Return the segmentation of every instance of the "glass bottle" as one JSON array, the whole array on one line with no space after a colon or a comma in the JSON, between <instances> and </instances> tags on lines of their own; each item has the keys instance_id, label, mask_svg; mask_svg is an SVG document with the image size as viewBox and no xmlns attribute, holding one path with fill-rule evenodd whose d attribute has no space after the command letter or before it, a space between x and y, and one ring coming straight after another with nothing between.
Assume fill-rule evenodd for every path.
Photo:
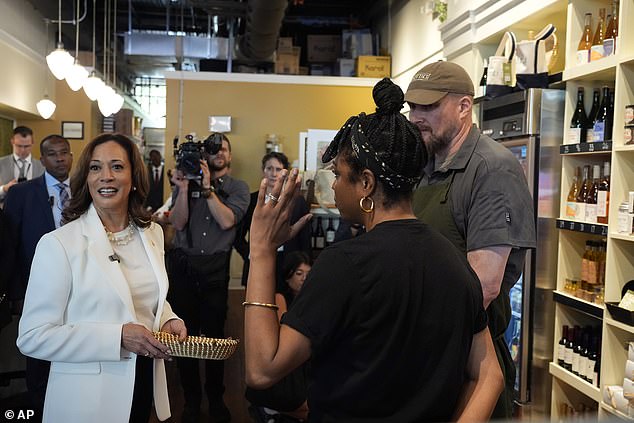
<instances>
[{"instance_id":1,"label":"glass bottle","mask_svg":"<svg viewBox=\"0 0 634 423\"><path fill-rule=\"evenodd\" d=\"M597 362L598 354L597 352L598 346L597 336L592 336L591 347L590 353L588 355L586 370L586 376L589 380L589 382L594 384L593 382L595 378L595 370Z\"/></svg>"},{"instance_id":2,"label":"glass bottle","mask_svg":"<svg viewBox=\"0 0 634 423\"><path fill-rule=\"evenodd\" d=\"M584 104L584 87L579 87L577 91L577 101L573 115L570 124L567 143L569 144L573 144L586 142L587 129L589 125L587 116L586 116Z\"/></svg>"},{"instance_id":3,"label":"glass bottle","mask_svg":"<svg viewBox=\"0 0 634 423\"><path fill-rule=\"evenodd\" d=\"M594 138L593 131L593 124L595 120L599 110L600 104L600 89L593 89L593 101L592 106L587 118L588 123L587 128L588 126L586 138L588 142L592 142Z\"/></svg>"},{"instance_id":4,"label":"glass bottle","mask_svg":"<svg viewBox=\"0 0 634 423\"><path fill-rule=\"evenodd\" d=\"M577 51L576 59L577 64L584 64L589 62L590 58L589 54L592 46L593 35L592 30L592 13L586 13L584 19L584 26L578 46Z\"/></svg>"},{"instance_id":5,"label":"glass bottle","mask_svg":"<svg viewBox=\"0 0 634 423\"><path fill-rule=\"evenodd\" d=\"M604 45L604 56L615 54L617 45L618 31L618 2L614 0L612 2L612 10L611 19L608 19L608 24L606 29L603 43Z\"/></svg>"},{"instance_id":6,"label":"glass bottle","mask_svg":"<svg viewBox=\"0 0 634 423\"><path fill-rule=\"evenodd\" d=\"M315 236L315 248L318 249L323 249L325 246L325 237L323 229L322 220L321 216L319 216L317 220L317 224Z\"/></svg>"},{"instance_id":7,"label":"glass bottle","mask_svg":"<svg viewBox=\"0 0 634 423\"><path fill-rule=\"evenodd\" d=\"M575 332L574 328L570 328L568 334L568 338L565 349L564 368L569 371L573 370L572 369L573 352L575 336Z\"/></svg>"},{"instance_id":8,"label":"glass bottle","mask_svg":"<svg viewBox=\"0 0 634 423\"><path fill-rule=\"evenodd\" d=\"M587 365L589 350L589 332L586 328L583 332L578 370L579 377L586 380L586 373Z\"/></svg>"},{"instance_id":9,"label":"glass bottle","mask_svg":"<svg viewBox=\"0 0 634 423\"><path fill-rule=\"evenodd\" d=\"M325 234L325 239L326 245L330 245L334 243L335 237L335 230L333 225L333 221L332 217L328 217L328 223Z\"/></svg>"},{"instance_id":10,"label":"glass bottle","mask_svg":"<svg viewBox=\"0 0 634 423\"><path fill-rule=\"evenodd\" d=\"M582 221L585 219L585 214L586 198L591 185L591 180L589 179L590 167L588 164L583 167L582 179L582 183L577 196L577 213L576 219Z\"/></svg>"},{"instance_id":11,"label":"glass bottle","mask_svg":"<svg viewBox=\"0 0 634 423\"><path fill-rule=\"evenodd\" d=\"M603 86L602 91L603 92L601 105L593 124L593 142L601 142L610 140L611 136L611 130L608 137L608 127L611 127L610 118L610 90L608 86Z\"/></svg>"},{"instance_id":12,"label":"glass bottle","mask_svg":"<svg viewBox=\"0 0 634 423\"><path fill-rule=\"evenodd\" d=\"M605 161L603 168L603 174L601 178L598 186L597 203L597 223L608 224L609 207L610 189L610 161Z\"/></svg>"},{"instance_id":13,"label":"glass bottle","mask_svg":"<svg viewBox=\"0 0 634 423\"><path fill-rule=\"evenodd\" d=\"M588 191L587 195L585 199L586 206L585 207L585 222L592 223L597 223L597 197L599 181L600 173L600 166L595 164L592 168L592 172L590 175L590 187Z\"/></svg>"},{"instance_id":14,"label":"glass bottle","mask_svg":"<svg viewBox=\"0 0 634 423\"><path fill-rule=\"evenodd\" d=\"M569 328L568 325L564 325L563 328L562 336L559 342L558 351L558 364L563 367L564 366L565 356L565 350L568 336L568 332Z\"/></svg>"},{"instance_id":15,"label":"glass bottle","mask_svg":"<svg viewBox=\"0 0 634 423\"><path fill-rule=\"evenodd\" d=\"M593 39L590 54L590 61L598 60L604 57L604 49L603 44L605 32L605 18L606 8L599 8L599 17L597 27Z\"/></svg>"},{"instance_id":16,"label":"glass bottle","mask_svg":"<svg viewBox=\"0 0 634 423\"><path fill-rule=\"evenodd\" d=\"M579 326L575 326L574 333L575 340L573 346L572 361L571 370L573 374L578 375L579 373L579 364L581 349L581 341L582 343L581 334L581 329Z\"/></svg>"},{"instance_id":17,"label":"glass bottle","mask_svg":"<svg viewBox=\"0 0 634 423\"><path fill-rule=\"evenodd\" d=\"M480 95L485 97L486 93L487 78L488 70L488 63L486 59L484 61L483 71L482 76L479 83L480 91Z\"/></svg>"},{"instance_id":18,"label":"glass bottle","mask_svg":"<svg viewBox=\"0 0 634 423\"><path fill-rule=\"evenodd\" d=\"M588 240L585 244L585 248L584 253L582 257L581 264L581 281L587 283L589 276L588 277L589 261L591 260L592 248L592 241Z\"/></svg>"},{"instance_id":19,"label":"glass bottle","mask_svg":"<svg viewBox=\"0 0 634 423\"><path fill-rule=\"evenodd\" d=\"M565 217L571 219L575 219L577 212L577 204L576 199L578 195L581 183L581 170L578 165L575 169L575 173L572 184L567 197L566 210Z\"/></svg>"}]
</instances>

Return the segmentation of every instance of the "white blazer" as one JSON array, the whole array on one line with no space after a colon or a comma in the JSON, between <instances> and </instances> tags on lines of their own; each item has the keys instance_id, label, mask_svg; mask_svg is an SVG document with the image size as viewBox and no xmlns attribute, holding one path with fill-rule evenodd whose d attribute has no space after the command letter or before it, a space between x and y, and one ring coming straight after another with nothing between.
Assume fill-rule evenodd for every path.
<instances>
[{"instance_id":1,"label":"white blazer","mask_svg":"<svg viewBox=\"0 0 634 423\"><path fill-rule=\"evenodd\" d=\"M91 205L88 211L79 218L43 236L37 245L19 326L17 345L23 354L52 362L44 407L44 422L128 422L132 403L135 374L136 355L121 347L122 324L137 321L129 287L118 262L108 260L113 250L94 207ZM157 314L152 330L158 330L167 321L177 317L166 300L168 280L165 268L162 228L153 223L147 229L139 231L146 252L159 285L159 296ZM158 419L164 420L170 417L170 412L164 363L157 358L154 362L154 401Z\"/></svg>"}]
</instances>

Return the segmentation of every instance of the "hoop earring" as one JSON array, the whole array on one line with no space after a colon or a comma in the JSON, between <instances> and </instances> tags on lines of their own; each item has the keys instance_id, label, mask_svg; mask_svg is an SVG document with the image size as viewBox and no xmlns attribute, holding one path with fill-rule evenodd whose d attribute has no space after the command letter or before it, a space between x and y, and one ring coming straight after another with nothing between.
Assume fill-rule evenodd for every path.
<instances>
[{"instance_id":1,"label":"hoop earring","mask_svg":"<svg viewBox=\"0 0 634 423\"><path fill-rule=\"evenodd\" d=\"M359 205L361 210L366 213L372 213L374 209L374 202L372 198L371 197L363 196L359 201ZM370 205L369 208L366 209L364 206L364 202L365 200L369 200L370 201Z\"/></svg>"}]
</instances>

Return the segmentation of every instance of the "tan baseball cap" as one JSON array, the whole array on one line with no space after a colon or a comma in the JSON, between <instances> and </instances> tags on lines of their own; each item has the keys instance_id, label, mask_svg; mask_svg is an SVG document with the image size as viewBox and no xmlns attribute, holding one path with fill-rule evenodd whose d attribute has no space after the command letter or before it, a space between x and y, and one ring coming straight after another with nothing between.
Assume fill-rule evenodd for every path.
<instances>
[{"instance_id":1,"label":"tan baseball cap","mask_svg":"<svg viewBox=\"0 0 634 423\"><path fill-rule=\"evenodd\" d=\"M465 70L460 66L451 62L439 61L427 65L417 71L411 81L405 94L405 101L412 103L424 105L429 105L437 102L449 93L462 94L473 96L475 94L472 80Z\"/></svg>"}]
</instances>

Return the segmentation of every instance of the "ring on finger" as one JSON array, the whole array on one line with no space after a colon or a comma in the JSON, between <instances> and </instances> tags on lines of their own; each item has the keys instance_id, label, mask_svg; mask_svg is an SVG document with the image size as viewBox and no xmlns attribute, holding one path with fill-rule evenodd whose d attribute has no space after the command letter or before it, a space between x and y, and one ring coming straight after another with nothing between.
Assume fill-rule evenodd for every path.
<instances>
[{"instance_id":1,"label":"ring on finger","mask_svg":"<svg viewBox=\"0 0 634 423\"><path fill-rule=\"evenodd\" d=\"M278 197L277 197L270 193L267 193L265 197L265 198L268 202L269 200L275 202L276 204L279 200Z\"/></svg>"}]
</instances>

